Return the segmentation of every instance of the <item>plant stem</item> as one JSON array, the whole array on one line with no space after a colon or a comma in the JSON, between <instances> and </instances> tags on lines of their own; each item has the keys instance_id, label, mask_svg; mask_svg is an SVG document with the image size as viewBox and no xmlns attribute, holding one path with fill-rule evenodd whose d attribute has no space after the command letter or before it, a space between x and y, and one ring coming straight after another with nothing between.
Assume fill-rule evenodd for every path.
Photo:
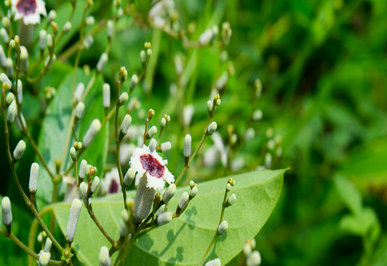
<instances>
[{"instance_id":1,"label":"plant stem","mask_svg":"<svg viewBox=\"0 0 387 266\"><path fill-rule=\"evenodd\" d=\"M96 225L106 238L111 244L113 246L115 246L116 243L115 242L106 231L100 223L99 221L92 210L90 205L86 206L86 207L90 216Z\"/></svg>"}]
</instances>

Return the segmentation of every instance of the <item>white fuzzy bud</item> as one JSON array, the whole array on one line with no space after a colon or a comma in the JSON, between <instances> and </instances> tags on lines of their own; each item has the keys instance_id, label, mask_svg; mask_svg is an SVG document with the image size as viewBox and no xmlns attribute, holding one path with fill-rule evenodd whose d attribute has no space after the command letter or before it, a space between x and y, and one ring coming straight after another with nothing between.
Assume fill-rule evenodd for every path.
<instances>
[{"instance_id":1,"label":"white fuzzy bud","mask_svg":"<svg viewBox=\"0 0 387 266\"><path fill-rule=\"evenodd\" d=\"M196 185L192 187L191 190L190 195L190 199L192 199L197 195L198 191L198 189Z\"/></svg>"},{"instance_id":2,"label":"white fuzzy bud","mask_svg":"<svg viewBox=\"0 0 387 266\"><path fill-rule=\"evenodd\" d=\"M247 258L246 262L247 266L257 266L261 264L261 256L259 252L258 251L255 251L251 252Z\"/></svg>"},{"instance_id":3,"label":"white fuzzy bud","mask_svg":"<svg viewBox=\"0 0 387 266\"><path fill-rule=\"evenodd\" d=\"M271 153L266 153L265 156L265 166L266 168L270 168L272 163L272 157Z\"/></svg>"},{"instance_id":4,"label":"white fuzzy bud","mask_svg":"<svg viewBox=\"0 0 387 266\"><path fill-rule=\"evenodd\" d=\"M109 108L110 106L110 85L107 83L106 82L103 86L103 105L105 108Z\"/></svg>"},{"instance_id":5,"label":"white fuzzy bud","mask_svg":"<svg viewBox=\"0 0 387 266\"><path fill-rule=\"evenodd\" d=\"M144 50L142 50L141 49L140 54L141 63L144 64L146 63L146 54Z\"/></svg>"},{"instance_id":6,"label":"white fuzzy bud","mask_svg":"<svg viewBox=\"0 0 387 266\"><path fill-rule=\"evenodd\" d=\"M130 115L128 114L126 114L121 124L120 128L121 134L126 135L128 131L130 125L132 121L132 119Z\"/></svg>"},{"instance_id":7,"label":"white fuzzy bud","mask_svg":"<svg viewBox=\"0 0 387 266\"><path fill-rule=\"evenodd\" d=\"M38 180L39 170L39 164L35 162L31 165L30 172L29 187L29 191L32 193L36 193L37 189Z\"/></svg>"},{"instance_id":8,"label":"white fuzzy bud","mask_svg":"<svg viewBox=\"0 0 387 266\"><path fill-rule=\"evenodd\" d=\"M148 134L150 138L151 138L157 134L157 127L155 126L153 126L149 129Z\"/></svg>"},{"instance_id":9,"label":"white fuzzy bud","mask_svg":"<svg viewBox=\"0 0 387 266\"><path fill-rule=\"evenodd\" d=\"M165 204L161 205L160 207L156 212L156 216L158 216L162 214L165 210Z\"/></svg>"},{"instance_id":10,"label":"white fuzzy bud","mask_svg":"<svg viewBox=\"0 0 387 266\"><path fill-rule=\"evenodd\" d=\"M199 43L202 45L207 45L213 38L214 37L213 32L211 29L207 29L200 35L199 39Z\"/></svg>"},{"instance_id":11,"label":"white fuzzy bud","mask_svg":"<svg viewBox=\"0 0 387 266\"><path fill-rule=\"evenodd\" d=\"M50 252L52 246L52 242L50 238L46 238L44 249L44 251L49 252Z\"/></svg>"},{"instance_id":12,"label":"white fuzzy bud","mask_svg":"<svg viewBox=\"0 0 387 266\"><path fill-rule=\"evenodd\" d=\"M25 46L21 46L20 49L20 64L21 70L25 72L26 71L28 70L28 60L29 56L27 48Z\"/></svg>"},{"instance_id":13,"label":"white fuzzy bud","mask_svg":"<svg viewBox=\"0 0 387 266\"><path fill-rule=\"evenodd\" d=\"M229 206L230 206L236 202L237 198L236 194L234 193L228 198L227 203Z\"/></svg>"},{"instance_id":14,"label":"white fuzzy bud","mask_svg":"<svg viewBox=\"0 0 387 266\"><path fill-rule=\"evenodd\" d=\"M183 192L183 193L180 198L178 205L180 209L184 209L186 206L188 202L189 196L190 195L186 192Z\"/></svg>"},{"instance_id":15,"label":"white fuzzy bud","mask_svg":"<svg viewBox=\"0 0 387 266\"><path fill-rule=\"evenodd\" d=\"M171 143L170 141L166 141L168 142L161 143L160 147L162 152L165 152L171 149Z\"/></svg>"},{"instance_id":16,"label":"white fuzzy bud","mask_svg":"<svg viewBox=\"0 0 387 266\"><path fill-rule=\"evenodd\" d=\"M164 116L161 120L160 125L161 128L164 128L165 127L167 122L165 117Z\"/></svg>"},{"instance_id":17,"label":"white fuzzy bud","mask_svg":"<svg viewBox=\"0 0 387 266\"><path fill-rule=\"evenodd\" d=\"M85 107L83 102L78 102L77 106L76 104L75 112L75 116L78 120L82 118L84 110L84 106Z\"/></svg>"},{"instance_id":18,"label":"white fuzzy bud","mask_svg":"<svg viewBox=\"0 0 387 266\"><path fill-rule=\"evenodd\" d=\"M13 100L8 109L7 116L7 120L9 123L13 123L15 120L17 113L17 105L15 100Z\"/></svg>"},{"instance_id":19,"label":"white fuzzy bud","mask_svg":"<svg viewBox=\"0 0 387 266\"><path fill-rule=\"evenodd\" d=\"M46 41L48 49L49 47L50 49L53 45L53 39L51 34L47 34Z\"/></svg>"},{"instance_id":20,"label":"white fuzzy bud","mask_svg":"<svg viewBox=\"0 0 387 266\"><path fill-rule=\"evenodd\" d=\"M124 238L127 232L127 225L122 219L120 222L119 228L120 226L119 232L120 230L120 237L121 239Z\"/></svg>"},{"instance_id":21,"label":"white fuzzy bud","mask_svg":"<svg viewBox=\"0 0 387 266\"><path fill-rule=\"evenodd\" d=\"M11 58L7 58L6 60L5 69L6 67L6 72L8 76L12 76L13 74L13 62Z\"/></svg>"},{"instance_id":22,"label":"white fuzzy bud","mask_svg":"<svg viewBox=\"0 0 387 266\"><path fill-rule=\"evenodd\" d=\"M0 65L4 67L6 62L6 55L2 46L1 44L0 47Z\"/></svg>"},{"instance_id":23,"label":"white fuzzy bud","mask_svg":"<svg viewBox=\"0 0 387 266\"><path fill-rule=\"evenodd\" d=\"M126 186L130 186L134 179L136 175L136 172L131 168L129 168L126 173L124 177L124 182Z\"/></svg>"},{"instance_id":24,"label":"white fuzzy bud","mask_svg":"<svg viewBox=\"0 0 387 266\"><path fill-rule=\"evenodd\" d=\"M108 60L108 55L106 53L102 53L100 58L97 64L97 68L98 72L101 72L106 64Z\"/></svg>"},{"instance_id":25,"label":"white fuzzy bud","mask_svg":"<svg viewBox=\"0 0 387 266\"><path fill-rule=\"evenodd\" d=\"M39 35L39 39L40 49L43 50L46 48L47 42L47 33L43 28L41 31L40 29Z\"/></svg>"},{"instance_id":26,"label":"white fuzzy bud","mask_svg":"<svg viewBox=\"0 0 387 266\"><path fill-rule=\"evenodd\" d=\"M130 81L130 89L133 90L135 88L138 83L138 76L135 74L133 74Z\"/></svg>"},{"instance_id":27,"label":"white fuzzy bud","mask_svg":"<svg viewBox=\"0 0 387 266\"><path fill-rule=\"evenodd\" d=\"M15 40L13 39L11 39L9 45L13 48L15 48L16 44Z\"/></svg>"},{"instance_id":28,"label":"white fuzzy bud","mask_svg":"<svg viewBox=\"0 0 387 266\"><path fill-rule=\"evenodd\" d=\"M161 213L157 218L157 224L160 226L164 225L170 222L171 220L172 222L172 213L169 211L168 211Z\"/></svg>"},{"instance_id":29,"label":"white fuzzy bud","mask_svg":"<svg viewBox=\"0 0 387 266\"><path fill-rule=\"evenodd\" d=\"M9 36L5 28L1 28L0 30L0 34L4 42L4 43L8 43L9 39Z\"/></svg>"},{"instance_id":30,"label":"white fuzzy bud","mask_svg":"<svg viewBox=\"0 0 387 266\"><path fill-rule=\"evenodd\" d=\"M119 97L119 101L120 105L123 105L124 104L128 101L129 97L127 92L123 92Z\"/></svg>"},{"instance_id":31,"label":"white fuzzy bud","mask_svg":"<svg viewBox=\"0 0 387 266\"><path fill-rule=\"evenodd\" d=\"M221 266L221 262L219 258L216 258L216 259L209 261L204 265L206 266Z\"/></svg>"},{"instance_id":32,"label":"white fuzzy bud","mask_svg":"<svg viewBox=\"0 0 387 266\"><path fill-rule=\"evenodd\" d=\"M218 232L220 235L224 233L228 228L228 223L225 219L218 227Z\"/></svg>"},{"instance_id":33,"label":"white fuzzy bud","mask_svg":"<svg viewBox=\"0 0 387 266\"><path fill-rule=\"evenodd\" d=\"M2 83L6 83L10 89L12 87L12 83L8 77L5 73L1 73L0 76L0 80Z\"/></svg>"},{"instance_id":34,"label":"white fuzzy bud","mask_svg":"<svg viewBox=\"0 0 387 266\"><path fill-rule=\"evenodd\" d=\"M63 28L63 32L66 33L70 31L72 27L72 26L71 22L67 21L64 25Z\"/></svg>"},{"instance_id":35,"label":"white fuzzy bud","mask_svg":"<svg viewBox=\"0 0 387 266\"><path fill-rule=\"evenodd\" d=\"M90 187L92 193L94 193L97 189L100 183L100 180L98 176L95 176L93 179L92 183L91 188Z\"/></svg>"},{"instance_id":36,"label":"white fuzzy bud","mask_svg":"<svg viewBox=\"0 0 387 266\"><path fill-rule=\"evenodd\" d=\"M9 28L10 23L10 19L7 17L3 17L2 20L2 24L5 28Z\"/></svg>"},{"instance_id":37,"label":"white fuzzy bud","mask_svg":"<svg viewBox=\"0 0 387 266\"><path fill-rule=\"evenodd\" d=\"M141 177L140 178L137 189L134 207L134 216L137 223L139 223L145 219L148 215L151 209L155 192L156 191L152 188L148 188L147 185L147 176L145 175Z\"/></svg>"},{"instance_id":38,"label":"white fuzzy bud","mask_svg":"<svg viewBox=\"0 0 387 266\"><path fill-rule=\"evenodd\" d=\"M149 146L150 152L154 152L156 150L157 146L157 142L153 137L150 141Z\"/></svg>"},{"instance_id":39,"label":"white fuzzy bud","mask_svg":"<svg viewBox=\"0 0 387 266\"><path fill-rule=\"evenodd\" d=\"M79 190L83 199L85 204L86 204L86 198L87 194L88 186L85 182L81 182L79 186Z\"/></svg>"},{"instance_id":40,"label":"white fuzzy bud","mask_svg":"<svg viewBox=\"0 0 387 266\"><path fill-rule=\"evenodd\" d=\"M227 191L230 191L231 189L231 184L229 183L227 183L226 188Z\"/></svg>"},{"instance_id":41,"label":"white fuzzy bud","mask_svg":"<svg viewBox=\"0 0 387 266\"><path fill-rule=\"evenodd\" d=\"M51 257L51 253L50 252L42 251L39 254L39 265L46 266L44 265L48 265Z\"/></svg>"},{"instance_id":42,"label":"white fuzzy bud","mask_svg":"<svg viewBox=\"0 0 387 266\"><path fill-rule=\"evenodd\" d=\"M109 38L111 38L113 34L114 30L114 25L112 20L108 20L107 23L107 34Z\"/></svg>"},{"instance_id":43,"label":"white fuzzy bud","mask_svg":"<svg viewBox=\"0 0 387 266\"><path fill-rule=\"evenodd\" d=\"M80 101L82 98L85 88L85 86L83 82L79 82L75 90L74 95L75 100Z\"/></svg>"},{"instance_id":44,"label":"white fuzzy bud","mask_svg":"<svg viewBox=\"0 0 387 266\"><path fill-rule=\"evenodd\" d=\"M69 216L66 233L66 241L71 242L72 242L74 237L78 221L82 205L80 200L76 199L74 199L72 203Z\"/></svg>"},{"instance_id":45,"label":"white fuzzy bud","mask_svg":"<svg viewBox=\"0 0 387 266\"><path fill-rule=\"evenodd\" d=\"M12 222L12 216L11 203L9 198L8 197L4 197L1 202L2 214L3 221L4 225L9 226Z\"/></svg>"},{"instance_id":46,"label":"white fuzzy bud","mask_svg":"<svg viewBox=\"0 0 387 266\"><path fill-rule=\"evenodd\" d=\"M191 149L192 139L190 134L186 134L184 140L184 148L183 153L185 157L189 157L191 154Z\"/></svg>"},{"instance_id":47,"label":"white fuzzy bud","mask_svg":"<svg viewBox=\"0 0 387 266\"><path fill-rule=\"evenodd\" d=\"M26 148L26 142L25 144L24 140L20 140L14 150L13 155L13 156L15 160L19 160L22 156Z\"/></svg>"},{"instance_id":48,"label":"white fuzzy bud","mask_svg":"<svg viewBox=\"0 0 387 266\"><path fill-rule=\"evenodd\" d=\"M208 127L207 129L207 133L210 135L216 131L217 129L217 124L216 122L212 122Z\"/></svg>"},{"instance_id":49,"label":"white fuzzy bud","mask_svg":"<svg viewBox=\"0 0 387 266\"><path fill-rule=\"evenodd\" d=\"M6 105L9 106L15 99L15 95L11 92L9 92L6 97Z\"/></svg>"},{"instance_id":50,"label":"white fuzzy bud","mask_svg":"<svg viewBox=\"0 0 387 266\"><path fill-rule=\"evenodd\" d=\"M93 16L88 16L86 19L86 25L89 26L94 24L95 22L95 20Z\"/></svg>"},{"instance_id":51,"label":"white fuzzy bud","mask_svg":"<svg viewBox=\"0 0 387 266\"><path fill-rule=\"evenodd\" d=\"M109 254L109 250L106 246L102 246L100 250L98 258L99 258L100 266L110 266L111 264L111 260Z\"/></svg>"},{"instance_id":52,"label":"white fuzzy bud","mask_svg":"<svg viewBox=\"0 0 387 266\"><path fill-rule=\"evenodd\" d=\"M259 109L253 112L253 120L256 121L261 120L263 116L263 114L262 110Z\"/></svg>"},{"instance_id":53,"label":"white fuzzy bud","mask_svg":"<svg viewBox=\"0 0 387 266\"><path fill-rule=\"evenodd\" d=\"M73 161L75 161L76 157L76 151L74 147L71 147L70 150L70 155Z\"/></svg>"},{"instance_id":54,"label":"white fuzzy bud","mask_svg":"<svg viewBox=\"0 0 387 266\"><path fill-rule=\"evenodd\" d=\"M94 119L91 124L83 139L83 145L86 149L89 146L96 136L100 130L101 128L101 124L99 120L98 119Z\"/></svg>"},{"instance_id":55,"label":"white fuzzy bud","mask_svg":"<svg viewBox=\"0 0 387 266\"><path fill-rule=\"evenodd\" d=\"M22 83L20 79L18 79L17 84L17 92L18 100L19 104L21 104L23 100L23 88Z\"/></svg>"},{"instance_id":56,"label":"white fuzzy bud","mask_svg":"<svg viewBox=\"0 0 387 266\"><path fill-rule=\"evenodd\" d=\"M164 203L168 203L175 194L176 190L176 185L173 183L172 183L163 194L162 197L162 199Z\"/></svg>"},{"instance_id":57,"label":"white fuzzy bud","mask_svg":"<svg viewBox=\"0 0 387 266\"><path fill-rule=\"evenodd\" d=\"M85 178L87 170L87 165L88 167L87 161L83 159L81 162L79 170L79 177L81 178Z\"/></svg>"},{"instance_id":58,"label":"white fuzzy bud","mask_svg":"<svg viewBox=\"0 0 387 266\"><path fill-rule=\"evenodd\" d=\"M208 100L207 103L207 107L209 112L212 112L213 110L213 101L212 100Z\"/></svg>"},{"instance_id":59,"label":"white fuzzy bud","mask_svg":"<svg viewBox=\"0 0 387 266\"><path fill-rule=\"evenodd\" d=\"M50 10L50 12L48 14L48 21L50 22L56 19L57 18L57 14L55 10Z\"/></svg>"}]
</instances>

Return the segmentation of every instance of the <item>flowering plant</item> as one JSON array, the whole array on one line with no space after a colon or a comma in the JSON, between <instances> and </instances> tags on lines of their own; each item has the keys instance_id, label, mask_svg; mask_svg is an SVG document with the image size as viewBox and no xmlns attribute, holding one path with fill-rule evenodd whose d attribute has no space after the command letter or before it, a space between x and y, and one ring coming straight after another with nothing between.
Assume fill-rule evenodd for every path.
<instances>
[{"instance_id":1,"label":"flowering plant","mask_svg":"<svg viewBox=\"0 0 387 266\"><path fill-rule=\"evenodd\" d=\"M28 246L15 235L10 197L2 197L2 219L5 226L0 232L28 253L30 264L59 265L78 263L89 265L155 264L218 265L227 263L239 254L241 263L256 265L260 263L260 254L253 250L255 246L254 238L267 220L278 200L282 186L284 170L270 170L281 157L281 137L273 137L273 129L269 128L262 137L264 145L256 145L261 154L244 159L240 150L258 136L251 124L262 119L262 110L255 110L256 101L261 97L261 84L258 78L252 86L253 100L246 103L251 106L250 120L244 121L241 130L230 125L226 128L227 118L218 117L223 123L215 122L219 110L227 105L227 85L235 71L226 51L232 34L230 23L222 22L220 31L215 23L197 34L192 25L185 29L173 0L161 0L142 9L141 5L113 1L108 13L98 22L92 15L100 7L107 8L105 2L74 0L61 4L47 13L45 8L53 8L40 0L17 0L7 4L8 12L0 32L3 42L0 47L2 94L1 104L5 130L6 152L14 181L21 196L35 218L31 226ZM220 74L215 77L206 103L187 103L189 83L193 80L190 54L201 49L213 49L221 52ZM181 51L174 56L175 79L171 85L169 100L165 93L152 92L153 82L159 80L154 76L162 34L182 45ZM133 21L152 33L152 42L145 42L130 70L134 74L128 75L127 66L121 66L120 49L114 45L128 35L127 27ZM38 117L43 116L39 137L33 135L33 106L40 104ZM28 191L20 181L24 165L30 165ZM168 102L149 105L146 96ZM36 154L32 163L28 153ZM207 176L217 179L204 182ZM205 147L210 141L215 144L209 148ZM17 145L13 145L13 138L19 139ZM222 179L219 169L224 169ZM37 248L36 240L42 244Z\"/></svg>"}]
</instances>

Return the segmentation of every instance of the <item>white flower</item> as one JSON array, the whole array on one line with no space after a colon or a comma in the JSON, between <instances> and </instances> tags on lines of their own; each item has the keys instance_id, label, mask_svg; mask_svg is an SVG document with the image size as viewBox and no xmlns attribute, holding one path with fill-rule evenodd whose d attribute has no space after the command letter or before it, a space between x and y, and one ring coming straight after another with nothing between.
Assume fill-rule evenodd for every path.
<instances>
[{"instance_id":1,"label":"white flower","mask_svg":"<svg viewBox=\"0 0 387 266\"><path fill-rule=\"evenodd\" d=\"M136 148L132 157L130 163L132 169L137 172L137 177L142 178L146 173L147 179L147 187L160 190L164 189L165 181L170 184L174 182L174 177L169 171L165 165L167 164L167 160L163 160L156 151L151 152L148 146L143 145L143 148Z\"/></svg>"},{"instance_id":2,"label":"white flower","mask_svg":"<svg viewBox=\"0 0 387 266\"><path fill-rule=\"evenodd\" d=\"M118 169L115 167L116 168L112 168L109 172L107 172L101 182L101 190L102 194L112 194L117 193L121 191L121 187L120 182Z\"/></svg>"},{"instance_id":3,"label":"white flower","mask_svg":"<svg viewBox=\"0 0 387 266\"><path fill-rule=\"evenodd\" d=\"M17 20L22 18L25 25L33 24L37 24L40 23L40 15L42 15L46 16L46 12L45 3L43 0L12 0L12 6L15 11L15 18L13 19Z\"/></svg>"}]
</instances>

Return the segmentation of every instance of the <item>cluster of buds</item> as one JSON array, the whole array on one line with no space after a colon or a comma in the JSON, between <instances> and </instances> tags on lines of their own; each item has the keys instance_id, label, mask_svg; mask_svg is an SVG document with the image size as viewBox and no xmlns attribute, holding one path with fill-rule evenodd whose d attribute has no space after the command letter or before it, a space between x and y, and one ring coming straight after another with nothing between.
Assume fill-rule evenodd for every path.
<instances>
[{"instance_id":1,"label":"cluster of buds","mask_svg":"<svg viewBox=\"0 0 387 266\"><path fill-rule=\"evenodd\" d=\"M259 252L255 250L254 252L253 250L256 245L255 239L250 239L246 241L243 248L243 253L246 259L246 265L251 266L257 266L261 264L261 256Z\"/></svg>"},{"instance_id":2,"label":"cluster of buds","mask_svg":"<svg viewBox=\"0 0 387 266\"><path fill-rule=\"evenodd\" d=\"M140 51L140 56L141 62L143 66L144 67L147 63L149 59L149 58L152 54L152 47L150 42L145 42L144 47L145 49Z\"/></svg>"},{"instance_id":3,"label":"cluster of buds","mask_svg":"<svg viewBox=\"0 0 387 266\"><path fill-rule=\"evenodd\" d=\"M221 103L220 95L219 94L215 94L213 98L207 101L207 108L210 116L212 117L215 110Z\"/></svg>"}]
</instances>

